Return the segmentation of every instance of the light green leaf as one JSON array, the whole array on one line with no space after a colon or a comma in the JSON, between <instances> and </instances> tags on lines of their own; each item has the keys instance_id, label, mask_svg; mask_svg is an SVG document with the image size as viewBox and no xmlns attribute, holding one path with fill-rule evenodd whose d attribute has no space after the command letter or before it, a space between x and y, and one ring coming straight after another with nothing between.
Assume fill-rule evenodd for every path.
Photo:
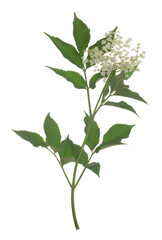
<instances>
[{"instance_id":1,"label":"light green leaf","mask_svg":"<svg viewBox=\"0 0 162 240\"><path fill-rule=\"evenodd\" d=\"M115 102L107 101L104 105L117 107L128 110L134 113L138 116L138 115L132 106L128 104L124 101L119 102Z\"/></svg>"},{"instance_id":2,"label":"light green leaf","mask_svg":"<svg viewBox=\"0 0 162 240\"><path fill-rule=\"evenodd\" d=\"M98 178L99 177L100 169L100 164L95 162L87 164L84 165L84 167L85 167L92 171L96 174L97 174Z\"/></svg>"},{"instance_id":3,"label":"light green leaf","mask_svg":"<svg viewBox=\"0 0 162 240\"><path fill-rule=\"evenodd\" d=\"M86 83L82 76L78 73L73 71L65 71L63 70L50 67L46 66L55 72L57 74L63 77L68 81L72 83L77 89L86 89Z\"/></svg>"},{"instance_id":4,"label":"light green leaf","mask_svg":"<svg viewBox=\"0 0 162 240\"><path fill-rule=\"evenodd\" d=\"M91 77L91 78L89 82L89 86L92 90L93 89L96 87L96 83L101 79L104 77L100 74L102 73L97 73L95 74Z\"/></svg>"},{"instance_id":5,"label":"light green leaf","mask_svg":"<svg viewBox=\"0 0 162 240\"><path fill-rule=\"evenodd\" d=\"M82 69L83 69L84 66L83 65L82 60L80 55L77 51L73 45L67 43L56 37L50 36L49 34L45 33L51 40L55 45L61 52L64 57L77 66Z\"/></svg>"},{"instance_id":6,"label":"light green leaf","mask_svg":"<svg viewBox=\"0 0 162 240\"><path fill-rule=\"evenodd\" d=\"M122 88L124 89L120 89L116 91L113 95L121 96L130 98L141 101L147 104L147 103L138 93L134 92L127 88Z\"/></svg>"},{"instance_id":7,"label":"light green leaf","mask_svg":"<svg viewBox=\"0 0 162 240\"><path fill-rule=\"evenodd\" d=\"M16 134L25 140L31 143L34 147L38 147L40 146L45 147L47 146L43 139L40 135L36 133L23 130L19 131L12 130L16 133Z\"/></svg>"},{"instance_id":8,"label":"light green leaf","mask_svg":"<svg viewBox=\"0 0 162 240\"><path fill-rule=\"evenodd\" d=\"M118 124L116 124L112 126L104 135L102 143L96 148L95 152L97 152L98 153L101 149L106 148L111 146L123 144L121 141L123 139L128 138L131 130L134 126L135 125Z\"/></svg>"},{"instance_id":9,"label":"light green leaf","mask_svg":"<svg viewBox=\"0 0 162 240\"><path fill-rule=\"evenodd\" d=\"M60 146L61 137L59 128L56 122L50 117L50 113L49 112L45 119L44 124L44 129L46 136L46 141L49 145L54 147L56 148Z\"/></svg>"},{"instance_id":10,"label":"light green leaf","mask_svg":"<svg viewBox=\"0 0 162 240\"><path fill-rule=\"evenodd\" d=\"M100 130L97 124L93 119L92 123L90 118L86 113L85 119L84 117L85 126L86 124L85 129L85 133L88 134L87 140L86 141L86 145L92 150L94 149L99 142L100 132ZM90 130L88 130L89 128L90 126Z\"/></svg>"},{"instance_id":11,"label":"light green leaf","mask_svg":"<svg viewBox=\"0 0 162 240\"><path fill-rule=\"evenodd\" d=\"M75 13L74 13L73 30L73 35L78 49L82 57L84 52L84 51L87 47L90 40L90 30L84 22L77 17Z\"/></svg>"},{"instance_id":12,"label":"light green leaf","mask_svg":"<svg viewBox=\"0 0 162 240\"><path fill-rule=\"evenodd\" d=\"M109 85L111 88L111 93L118 90L125 88L128 88L129 86L124 84L125 73L123 72L119 73L121 74L115 75L114 73L110 75L109 79L108 82L109 80Z\"/></svg>"},{"instance_id":13,"label":"light green leaf","mask_svg":"<svg viewBox=\"0 0 162 240\"><path fill-rule=\"evenodd\" d=\"M132 75L136 69L137 69L138 65L136 65L133 70L129 71L125 74L124 80L128 80Z\"/></svg>"}]
</instances>

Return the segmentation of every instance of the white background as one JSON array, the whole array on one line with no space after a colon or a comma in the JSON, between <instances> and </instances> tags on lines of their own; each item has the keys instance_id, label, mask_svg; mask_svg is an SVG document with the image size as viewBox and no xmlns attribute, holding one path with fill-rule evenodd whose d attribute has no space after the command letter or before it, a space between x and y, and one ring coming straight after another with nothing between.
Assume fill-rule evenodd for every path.
<instances>
[{"instance_id":1,"label":"white background","mask_svg":"<svg viewBox=\"0 0 162 240\"><path fill-rule=\"evenodd\" d=\"M162 100L161 93L162 82L161 71L162 38L161 33L161 12L160 1L137 1L120 0L108 1L103 0L97 1L72 1L55 0L37 1L33 0L23 1L4 1L0 3L0 79L1 83L0 94L1 113L0 126L0 240L47 240L78 239L141 240L162 240L162 172L161 141L162 129L161 104ZM82 90L75 89L71 84L45 67L46 65L67 70L77 70L77 68L65 59L43 32L59 37L64 41L74 44L72 33L73 12L86 23L91 30L91 45L105 34L104 33L118 26L122 35L126 37L132 37L136 43L141 42L143 50L147 52L145 60L140 67L141 71L133 75L129 82L131 90L139 92L142 97L148 101L149 106L134 100L128 99L128 103L132 104L140 116L139 118L131 112L109 107L101 110L96 119L101 129L102 135L112 125L116 123L136 124L131 133L126 146L113 147L103 151L94 157L94 161L99 161L101 165L100 179L91 172L86 172L76 191L76 210L81 230L76 231L73 224L70 205L70 189L56 161L50 153L41 148L36 148L21 139L10 130L10 129L35 131L44 136L43 129L43 121L49 111L56 122L58 122L63 138L70 134L70 138L77 144L81 144L84 134L84 110L87 111L86 93ZM72 173L73 163L66 167L68 174ZM93 101L99 93L93 90ZM102 83L98 83L98 89L102 88Z\"/></svg>"}]
</instances>

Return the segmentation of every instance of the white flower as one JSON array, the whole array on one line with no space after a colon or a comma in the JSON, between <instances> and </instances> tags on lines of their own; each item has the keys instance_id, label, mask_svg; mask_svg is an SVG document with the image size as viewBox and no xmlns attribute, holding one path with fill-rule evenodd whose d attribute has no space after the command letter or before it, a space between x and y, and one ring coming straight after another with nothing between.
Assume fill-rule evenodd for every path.
<instances>
[{"instance_id":1,"label":"white flower","mask_svg":"<svg viewBox=\"0 0 162 240\"><path fill-rule=\"evenodd\" d=\"M90 60L85 60L86 62L89 61L91 65L96 65L96 70L100 72L102 76L110 75L111 71L115 70L119 72L124 71L126 74L130 71L134 70L138 71L139 69L136 67L143 61L141 61L145 56L145 51L141 52L140 49L141 45L139 42L136 47L132 48L130 44L132 40L133 39L129 38L124 41L122 36L120 35L119 31L116 31L115 35L114 32L109 32L105 34L105 39L101 41L102 46L100 50L98 47L88 50L87 54L90 56Z\"/></svg>"}]
</instances>

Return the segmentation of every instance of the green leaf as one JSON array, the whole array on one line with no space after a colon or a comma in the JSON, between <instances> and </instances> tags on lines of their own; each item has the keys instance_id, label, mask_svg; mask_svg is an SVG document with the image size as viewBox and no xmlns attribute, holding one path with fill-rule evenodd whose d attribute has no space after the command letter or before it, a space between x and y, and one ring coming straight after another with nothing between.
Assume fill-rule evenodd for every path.
<instances>
[{"instance_id":1,"label":"green leaf","mask_svg":"<svg viewBox=\"0 0 162 240\"><path fill-rule=\"evenodd\" d=\"M86 145L92 150L94 149L99 142L100 132L100 130L97 124L94 120L92 122L90 118L86 113L85 119L84 117L85 126L86 124L85 129L85 133L88 134L87 140L86 141ZM90 130L87 129L91 128L90 129Z\"/></svg>"},{"instance_id":2,"label":"green leaf","mask_svg":"<svg viewBox=\"0 0 162 240\"><path fill-rule=\"evenodd\" d=\"M101 149L106 148L111 146L123 144L121 141L123 139L128 138L131 130L134 126L134 125L119 124L115 124L104 134L102 143L96 148L95 152L97 152L98 153Z\"/></svg>"},{"instance_id":3,"label":"green leaf","mask_svg":"<svg viewBox=\"0 0 162 240\"><path fill-rule=\"evenodd\" d=\"M109 90L110 86L113 82L113 81L115 78L116 71L112 71L108 77L107 75L108 79L104 89L102 97L102 103L104 103L108 94L110 90L110 88Z\"/></svg>"},{"instance_id":4,"label":"green leaf","mask_svg":"<svg viewBox=\"0 0 162 240\"><path fill-rule=\"evenodd\" d=\"M132 106L131 106L124 101L119 102L115 102L107 101L104 105L112 106L122 108L130 111L134 113L138 116L138 115Z\"/></svg>"},{"instance_id":5,"label":"green leaf","mask_svg":"<svg viewBox=\"0 0 162 240\"><path fill-rule=\"evenodd\" d=\"M106 50L105 52L102 48L103 44L102 45L102 41L107 39L107 36L99 40L94 44L89 47L89 50L91 50L95 48L96 46L100 51L102 49L103 52L106 53ZM112 41L114 39L115 33L118 27L117 27L111 32L115 32L114 33L112 36ZM89 62L86 63L87 68L89 68L91 66ZM90 60L91 58L89 54L88 53L87 59Z\"/></svg>"},{"instance_id":6,"label":"green leaf","mask_svg":"<svg viewBox=\"0 0 162 240\"><path fill-rule=\"evenodd\" d=\"M46 136L46 141L49 145L57 148L58 147L59 147L61 139L60 131L58 126L56 122L50 117L50 113L49 112L45 119L44 124L44 129Z\"/></svg>"},{"instance_id":7,"label":"green leaf","mask_svg":"<svg viewBox=\"0 0 162 240\"><path fill-rule=\"evenodd\" d=\"M122 88L124 89L120 89L116 91L113 95L121 96L130 98L138 100L143 102L147 104L147 103L138 93L134 92L127 88Z\"/></svg>"},{"instance_id":8,"label":"green leaf","mask_svg":"<svg viewBox=\"0 0 162 240\"><path fill-rule=\"evenodd\" d=\"M88 163L88 156L84 149L83 148L79 161L79 163L84 164ZM81 146L74 144L74 159L77 160L78 160L78 158L80 154L81 150Z\"/></svg>"},{"instance_id":9,"label":"green leaf","mask_svg":"<svg viewBox=\"0 0 162 240\"><path fill-rule=\"evenodd\" d=\"M90 88L93 89L96 87L96 83L101 79L104 77L100 74L102 73L97 73L93 75L90 80L89 85Z\"/></svg>"},{"instance_id":10,"label":"green leaf","mask_svg":"<svg viewBox=\"0 0 162 240\"><path fill-rule=\"evenodd\" d=\"M77 89L86 89L86 83L82 76L78 73L73 71L65 71L63 70L50 67L46 66L55 72L57 74L63 77L68 81L72 83Z\"/></svg>"},{"instance_id":11,"label":"green leaf","mask_svg":"<svg viewBox=\"0 0 162 240\"><path fill-rule=\"evenodd\" d=\"M87 164L84 165L84 167L85 167L92 171L96 174L97 174L98 178L99 177L100 169L100 164L95 162Z\"/></svg>"},{"instance_id":12,"label":"green leaf","mask_svg":"<svg viewBox=\"0 0 162 240\"><path fill-rule=\"evenodd\" d=\"M112 74L114 75L110 75L109 79L108 82L109 80L109 85L111 88L111 93L115 91L119 90L123 88L128 88L129 86L124 84L125 73L122 71L120 74L116 75Z\"/></svg>"},{"instance_id":13,"label":"green leaf","mask_svg":"<svg viewBox=\"0 0 162 240\"><path fill-rule=\"evenodd\" d=\"M23 130L21 131L17 131L13 130L16 134L25 140L31 143L34 147L38 147L40 146L45 147L47 146L43 139L40 135L36 133Z\"/></svg>"},{"instance_id":14,"label":"green leaf","mask_svg":"<svg viewBox=\"0 0 162 240\"><path fill-rule=\"evenodd\" d=\"M50 36L49 34L45 33L51 40L60 51L61 51L62 55L72 63L79 67L79 68L83 69L84 65L83 66L82 60L80 55L77 51L73 45L67 43L56 37Z\"/></svg>"},{"instance_id":15,"label":"green leaf","mask_svg":"<svg viewBox=\"0 0 162 240\"><path fill-rule=\"evenodd\" d=\"M127 80L131 77L135 70L138 66L139 65L135 66L133 70L132 71L128 71L125 75L124 80Z\"/></svg>"},{"instance_id":16,"label":"green leaf","mask_svg":"<svg viewBox=\"0 0 162 240\"><path fill-rule=\"evenodd\" d=\"M90 40L90 30L84 22L77 17L75 13L74 13L73 30L73 35L78 49L82 57L84 52L84 51L87 47Z\"/></svg>"},{"instance_id":17,"label":"green leaf","mask_svg":"<svg viewBox=\"0 0 162 240\"><path fill-rule=\"evenodd\" d=\"M59 153L61 160L61 162L63 165L68 163L71 162L77 162L78 160L79 155L81 150L81 148L80 146L73 143L69 138L69 135L65 140L61 142L60 146L60 150L61 149ZM81 153L80 159L78 163L84 164L88 163L88 157L87 153L83 150L82 151L82 155Z\"/></svg>"},{"instance_id":18,"label":"green leaf","mask_svg":"<svg viewBox=\"0 0 162 240\"><path fill-rule=\"evenodd\" d=\"M89 47L90 50L96 48L94 47L98 47L99 50L101 50L103 45L102 42L102 41L107 39L107 36L97 41L96 43ZM114 39L115 33L117 29L119 27L115 27L115 30L114 28L112 32L114 33L114 34L113 34L111 39L113 40ZM106 54L106 51L105 52Z\"/></svg>"},{"instance_id":19,"label":"green leaf","mask_svg":"<svg viewBox=\"0 0 162 240\"><path fill-rule=\"evenodd\" d=\"M60 149L61 149L59 153L61 159L61 163L64 164L68 163L69 162L73 161L74 153L74 146L73 142L69 139L69 135L67 138L60 143Z\"/></svg>"}]
</instances>

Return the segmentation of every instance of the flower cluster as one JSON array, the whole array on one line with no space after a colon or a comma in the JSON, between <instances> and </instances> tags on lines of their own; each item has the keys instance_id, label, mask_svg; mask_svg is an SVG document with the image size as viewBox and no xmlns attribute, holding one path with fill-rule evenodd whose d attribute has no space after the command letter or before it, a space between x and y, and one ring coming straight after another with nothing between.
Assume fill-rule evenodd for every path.
<instances>
[{"instance_id":1,"label":"flower cluster","mask_svg":"<svg viewBox=\"0 0 162 240\"><path fill-rule=\"evenodd\" d=\"M122 36L120 35L119 31L116 31L116 33L112 32L108 32L105 36L104 40L101 41L101 48L97 47L97 46L92 49L88 49L88 53L89 58L85 59L84 63L89 62L91 66L95 65L95 71L101 72L102 76L104 77L108 75L114 70L118 72L124 71L126 75L130 71L136 70L136 71L140 70L137 67L142 61L145 55L145 52L140 50L140 44L139 42L135 48L131 47L130 43L132 40L131 38L127 39L124 41Z\"/></svg>"}]
</instances>

